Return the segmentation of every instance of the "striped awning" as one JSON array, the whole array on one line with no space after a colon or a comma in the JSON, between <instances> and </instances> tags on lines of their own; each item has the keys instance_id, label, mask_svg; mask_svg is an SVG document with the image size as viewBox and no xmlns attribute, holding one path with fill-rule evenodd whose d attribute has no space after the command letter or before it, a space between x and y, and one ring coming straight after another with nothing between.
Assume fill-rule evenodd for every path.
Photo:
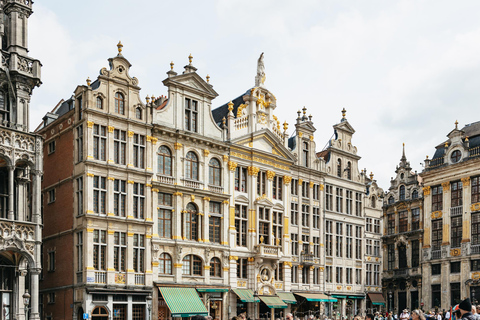
<instances>
[{"instance_id":1,"label":"striped awning","mask_svg":"<svg viewBox=\"0 0 480 320\"><path fill-rule=\"evenodd\" d=\"M385 305L386 303L386 302L382 294L380 293L368 293L368 296L372 303L372 305Z\"/></svg>"},{"instance_id":2,"label":"striped awning","mask_svg":"<svg viewBox=\"0 0 480 320\"><path fill-rule=\"evenodd\" d=\"M280 309L287 308L288 306L277 296L259 296L260 300L264 302L269 308Z\"/></svg>"},{"instance_id":3,"label":"striped awning","mask_svg":"<svg viewBox=\"0 0 480 320\"><path fill-rule=\"evenodd\" d=\"M197 291L200 292L228 292L229 290L230 289L222 288L197 288Z\"/></svg>"},{"instance_id":4,"label":"striped awning","mask_svg":"<svg viewBox=\"0 0 480 320\"><path fill-rule=\"evenodd\" d=\"M277 292L277 294L285 303L292 304L296 304L297 302L293 294L294 293L288 292Z\"/></svg>"},{"instance_id":5,"label":"striped awning","mask_svg":"<svg viewBox=\"0 0 480 320\"><path fill-rule=\"evenodd\" d=\"M195 288L165 287L159 287L159 290L169 309L171 313L171 317L191 317L197 315L207 316L208 312L206 308L199 297L197 292Z\"/></svg>"},{"instance_id":6,"label":"striped awning","mask_svg":"<svg viewBox=\"0 0 480 320\"><path fill-rule=\"evenodd\" d=\"M324 294L318 293L295 293L295 294L304 298L308 301L319 302L337 302L337 299L332 297L330 297Z\"/></svg>"},{"instance_id":7,"label":"striped awning","mask_svg":"<svg viewBox=\"0 0 480 320\"><path fill-rule=\"evenodd\" d=\"M253 295L253 291L249 289L233 289L234 292L239 298L242 302L258 302L261 301L257 298L255 299Z\"/></svg>"}]
</instances>

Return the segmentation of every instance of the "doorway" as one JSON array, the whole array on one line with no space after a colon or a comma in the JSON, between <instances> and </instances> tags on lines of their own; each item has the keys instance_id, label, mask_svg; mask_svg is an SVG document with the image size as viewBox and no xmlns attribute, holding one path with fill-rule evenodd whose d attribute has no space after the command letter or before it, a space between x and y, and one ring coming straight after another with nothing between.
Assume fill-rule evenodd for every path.
<instances>
[{"instance_id":1,"label":"doorway","mask_svg":"<svg viewBox=\"0 0 480 320\"><path fill-rule=\"evenodd\" d=\"M395 313L399 314L404 311L403 310L407 308L407 305L406 292L398 292L398 310L394 311Z\"/></svg>"}]
</instances>

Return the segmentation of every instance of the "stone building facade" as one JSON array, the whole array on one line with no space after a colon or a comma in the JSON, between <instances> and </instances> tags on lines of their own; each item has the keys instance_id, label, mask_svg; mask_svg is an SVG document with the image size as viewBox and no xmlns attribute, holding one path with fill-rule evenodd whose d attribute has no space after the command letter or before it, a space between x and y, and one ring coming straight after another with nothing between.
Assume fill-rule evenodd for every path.
<instances>
[{"instance_id":1,"label":"stone building facade","mask_svg":"<svg viewBox=\"0 0 480 320\"><path fill-rule=\"evenodd\" d=\"M422 301L427 309L438 308L443 310L469 296L473 301L478 301L479 287L480 238L479 234L480 202L478 184L480 172L480 158L478 157L480 148L480 123L476 122L459 129L456 121L455 128L447 135L448 139L437 146L433 158L425 160L425 170L419 175L423 178L424 209L424 238L422 250L423 259L422 268Z\"/></svg>"},{"instance_id":2,"label":"stone building facade","mask_svg":"<svg viewBox=\"0 0 480 320\"><path fill-rule=\"evenodd\" d=\"M422 289L421 249L423 241L423 198L419 175L413 171L405 155L405 146L400 161L395 170L395 177L391 179L391 185L385 196L384 215L383 258L384 262L383 279L384 294L387 299L387 309L399 314L405 309L413 310L421 307Z\"/></svg>"},{"instance_id":3,"label":"stone building facade","mask_svg":"<svg viewBox=\"0 0 480 320\"><path fill-rule=\"evenodd\" d=\"M367 226L368 220L380 218L383 191L358 168L359 155L352 143L353 129L344 116L334 127L335 136L323 152L316 152L315 128L307 110L299 111L293 136L287 137L288 123L282 123L274 113L277 107L276 97L264 85L263 59L259 64L256 85L235 99L212 110L212 101L218 96L209 81L198 74L191 56L181 75L175 71L173 62L163 83L168 89L167 96L140 98L138 80L129 76L130 63L123 57L120 43L119 54L109 60L110 69L103 68L96 80L77 87L72 98L61 102L47 115L38 131L45 139L45 167L44 194L56 193L55 201L45 202L45 219L44 260L53 251L58 268L67 271L60 276L55 269L46 273L42 286L45 317L80 318L85 313L96 319L144 319L149 311L157 319L208 313L216 319L226 319L244 312L250 317L270 318L284 316L288 310L300 315L342 313L350 316L365 312L369 293L381 294L380 282L366 266L374 263L381 270L382 260L369 253L364 236L377 242L382 234ZM69 164L60 170L55 165L60 158ZM332 226L325 236L326 224ZM74 306L64 310L60 305Z\"/></svg>"},{"instance_id":4,"label":"stone building facade","mask_svg":"<svg viewBox=\"0 0 480 320\"><path fill-rule=\"evenodd\" d=\"M40 77L41 65L39 61L28 56L28 19L32 12L32 1L23 1L5 0L0 3L0 38L2 59L0 77L0 296L1 302L0 319L25 319L25 313L29 313L29 319L39 319L39 277L41 270L41 252L42 230L41 203L42 151L42 140L40 136L29 132L29 106L33 89L41 84ZM24 299L30 295L30 300L26 305Z\"/></svg>"}]
</instances>

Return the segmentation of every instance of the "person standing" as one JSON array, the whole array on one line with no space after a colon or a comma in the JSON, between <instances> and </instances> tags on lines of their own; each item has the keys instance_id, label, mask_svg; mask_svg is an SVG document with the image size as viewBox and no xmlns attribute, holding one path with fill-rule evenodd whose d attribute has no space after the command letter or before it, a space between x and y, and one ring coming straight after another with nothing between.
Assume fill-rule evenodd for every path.
<instances>
[{"instance_id":1,"label":"person standing","mask_svg":"<svg viewBox=\"0 0 480 320\"><path fill-rule=\"evenodd\" d=\"M472 310L472 306L471 302L469 298L468 298L464 300L459 304L459 310L461 315L461 319L470 320L475 320L475 318L471 311Z\"/></svg>"}]
</instances>

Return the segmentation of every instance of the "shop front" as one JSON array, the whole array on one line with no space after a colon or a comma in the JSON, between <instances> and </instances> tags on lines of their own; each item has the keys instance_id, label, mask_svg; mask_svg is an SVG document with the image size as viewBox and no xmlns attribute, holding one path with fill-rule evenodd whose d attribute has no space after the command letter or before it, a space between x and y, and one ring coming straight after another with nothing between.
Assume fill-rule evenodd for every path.
<instances>
[{"instance_id":1,"label":"shop front","mask_svg":"<svg viewBox=\"0 0 480 320\"><path fill-rule=\"evenodd\" d=\"M198 315L205 316L209 315L208 311L195 288L189 287L159 287L158 319L165 320L172 318L179 318L192 317Z\"/></svg>"},{"instance_id":2,"label":"shop front","mask_svg":"<svg viewBox=\"0 0 480 320\"><path fill-rule=\"evenodd\" d=\"M322 293L312 293L294 292L299 298L299 304L295 307L294 314L300 318L303 317L312 315L321 317L325 315L329 316L333 313L334 307L334 303L336 303L337 299L326 295Z\"/></svg>"},{"instance_id":3,"label":"shop front","mask_svg":"<svg viewBox=\"0 0 480 320\"><path fill-rule=\"evenodd\" d=\"M371 313L373 314L376 312L380 312L385 308L386 302L382 294L380 293L369 293L367 294L366 307L367 313Z\"/></svg>"}]
</instances>

